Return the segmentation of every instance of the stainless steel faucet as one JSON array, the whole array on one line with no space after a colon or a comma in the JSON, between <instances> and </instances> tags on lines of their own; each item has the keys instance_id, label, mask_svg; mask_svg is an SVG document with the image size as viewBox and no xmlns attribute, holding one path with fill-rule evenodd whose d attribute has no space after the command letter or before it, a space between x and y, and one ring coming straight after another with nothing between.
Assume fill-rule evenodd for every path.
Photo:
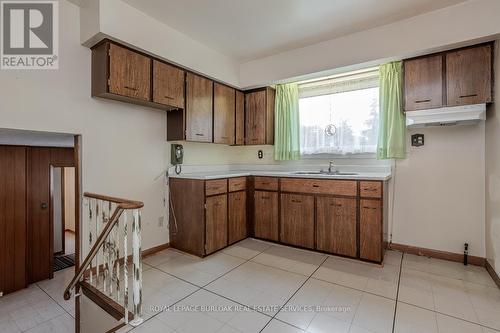
<instances>
[{"instance_id":1,"label":"stainless steel faucet","mask_svg":"<svg viewBox=\"0 0 500 333\"><path fill-rule=\"evenodd\" d=\"M330 162L329 160L329 164L328 173L332 174L331 173L335 172L336 171L331 169L334 169L334 162L332 159Z\"/></svg>"}]
</instances>

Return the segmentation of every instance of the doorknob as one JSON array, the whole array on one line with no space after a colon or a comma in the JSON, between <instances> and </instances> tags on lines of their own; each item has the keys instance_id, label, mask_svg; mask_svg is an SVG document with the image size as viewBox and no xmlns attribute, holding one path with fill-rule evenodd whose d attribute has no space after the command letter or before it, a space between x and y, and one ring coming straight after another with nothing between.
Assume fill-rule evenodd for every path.
<instances>
[{"instance_id":1,"label":"doorknob","mask_svg":"<svg viewBox=\"0 0 500 333\"><path fill-rule=\"evenodd\" d=\"M41 203L41 209L47 209L48 208L48 204L46 203Z\"/></svg>"}]
</instances>

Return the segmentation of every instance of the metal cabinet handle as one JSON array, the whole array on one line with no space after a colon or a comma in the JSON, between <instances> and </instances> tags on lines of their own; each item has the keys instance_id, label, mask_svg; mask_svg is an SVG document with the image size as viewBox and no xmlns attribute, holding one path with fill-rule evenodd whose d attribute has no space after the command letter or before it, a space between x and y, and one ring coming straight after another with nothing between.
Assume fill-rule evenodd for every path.
<instances>
[{"instance_id":1,"label":"metal cabinet handle","mask_svg":"<svg viewBox=\"0 0 500 333\"><path fill-rule=\"evenodd\" d=\"M164 98L170 99L172 100L175 98L170 96L165 95Z\"/></svg>"},{"instance_id":2,"label":"metal cabinet handle","mask_svg":"<svg viewBox=\"0 0 500 333\"><path fill-rule=\"evenodd\" d=\"M291 202L296 203L302 203L302 201L301 200L293 199L292 198Z\"/></svg>"},{"instance_id":3,"label":"metal cabinet handle","mask_svg":"<svg viewBox=\"0 0 500 333\"><path fill-rule=\"evenodd\" d=\"M424 100L416 100L415 103L424 103L429 102L432 100L430 99L426 99Z\"/></svg>"},{"instance_id":4,"label":"metal cabinet handle","mask_svg":"<svg viewBox=\"0 0 500 333\"><path fill-rule=\"evenodd\" d=\"M137 91L139 89L132 87L128 86L124 86L124 88L134 91Z\"/></svg>"},{"instance_id":5,"label":"metal cabinet handle","mask_svg":"<svg viewBox=\"0 0 500 333\"><path fill-rule=\"evenodd\" d=\"M373 207L363 206L364 209L377 210L378 208L377 207Z\"/></svg>"},{"instance_id":6,"label":"metal cabinet handle","mask_svg":"<svg viewBox=\"0 0 500 333\"><path fill-rule=\"evenodd\" d=\"M477 94L471 94L467 95L460 95L459 98L460 98L475 97L479 95Z\"/></svg>"},{"instance_id":7,"label":"metal cabinet handle","mask_svg":"<svg viewBox=\"0 0 500 333\"><path fill-rule=\"evenodd\" d=\"M319 188L320 186L321 185L313 184L312 187Z\"/></svg>"},{"instance_id":8,"label":"metal cabinet handle","mask_svg":"<svg viewBox=\"0 0 500 333\"><path fill-rule=\"evenodd\" d=\"M197 133L194 135L199 136L203 136L205 135L201 133Z\"/></svg>"}]
</instances>

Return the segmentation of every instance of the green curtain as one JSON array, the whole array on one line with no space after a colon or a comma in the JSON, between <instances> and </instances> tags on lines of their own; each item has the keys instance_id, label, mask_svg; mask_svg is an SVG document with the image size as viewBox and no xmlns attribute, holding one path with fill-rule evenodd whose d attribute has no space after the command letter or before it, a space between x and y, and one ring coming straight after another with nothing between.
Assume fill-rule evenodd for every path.
<instances>
[{"instance_id":1,"label":"green curtain","mask_svg":"<svg viewBox=\"0 0 500 333\"><path fill-rule=\"evenodd\" d=\"M380 108L379 133L377 151L377 159L404 159L406 156L406 120L403 112L402 95L402 61L386 63L380 67L380 89L379 102Z\"/></svg>"},{"instance_id":2,"label":"green curtain","mask_svg":"<svg viewBox=\"0 0 500 333\"><path fill-rule=\"evenodd\" d=\"M278 84L276 87L275 114L275 135L274 150L275 160L296 160L300 159L299 107L298 84L296 83L292 83L288 84Z\"/></svg>"}]
</instances>

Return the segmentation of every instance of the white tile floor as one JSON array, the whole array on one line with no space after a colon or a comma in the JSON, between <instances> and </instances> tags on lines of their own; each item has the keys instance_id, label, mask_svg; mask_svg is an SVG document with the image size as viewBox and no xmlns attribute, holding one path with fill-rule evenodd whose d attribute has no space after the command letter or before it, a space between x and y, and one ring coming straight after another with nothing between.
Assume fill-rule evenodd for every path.
<instances>
[{"instance_id":1,"label":"white tile floor","mask_svg":"<svg viewBox=\"0 0 500 333\"><path fill-rule=\"evenodd\" d=\"M500 332L500 291L483 268L387 251L384 267L296 249L251 239L247 239L205 259L201 259L170 249L145 259L144 282L144 324L136 328L124 327L120 332L310 332L348 332L352 333L371 332ZM44 282L0 299L0 332L72 332L72 307L62 301L62 288L70 273L61 270L54 280Z\"/></svg>"}]
</instances>

